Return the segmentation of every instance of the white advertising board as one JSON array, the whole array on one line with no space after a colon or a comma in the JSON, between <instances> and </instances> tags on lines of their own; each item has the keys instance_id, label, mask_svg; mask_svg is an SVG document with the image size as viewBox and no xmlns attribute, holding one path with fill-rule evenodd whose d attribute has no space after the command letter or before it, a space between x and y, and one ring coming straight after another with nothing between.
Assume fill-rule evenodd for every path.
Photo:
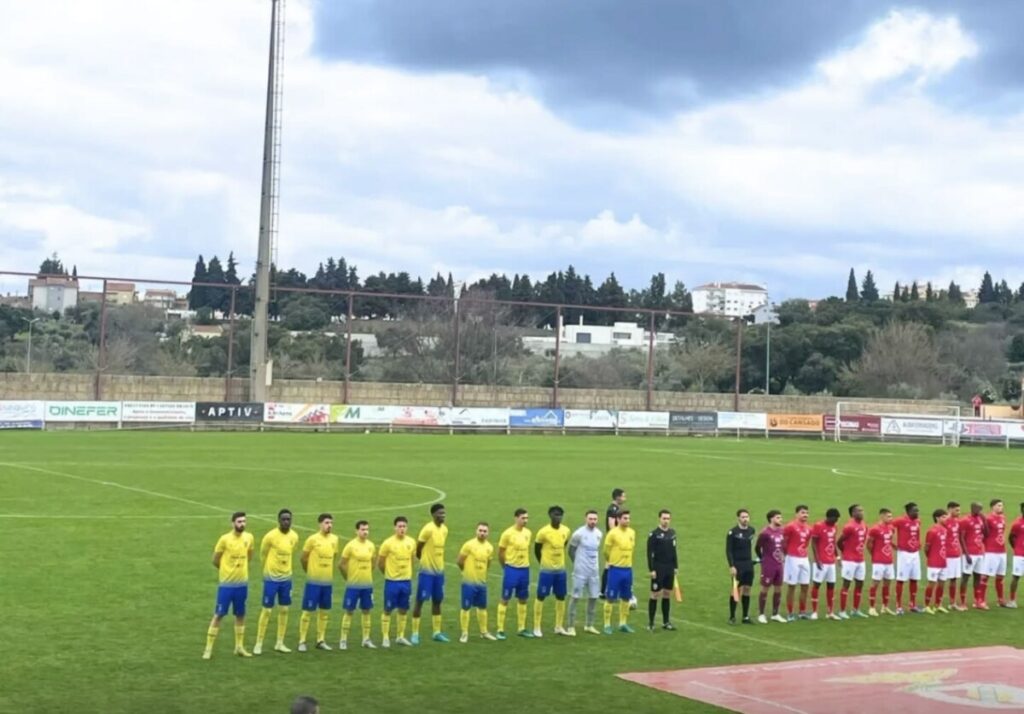
<instances>
[{"instance_id":1,"label":"white advertising board","mask_svg":"<svg viewBox=\"0 0 1024 714\"><path fill-rule=\"evenodd\" d=\"M588 410L564 409L564 426L567 428L587 428L614 429L617 423L616 412L612 410Z\"/></svg>"},{"instance_id":2,"label":"white advertising board","mask_svg":"<svg viewBox=\"0 0 1024 714\"><path fill-rule=\"evenodd\" d=\"M47 401L46 405L45 420L49 422L98 422L115 423L121 421L121 402L95 401Z\"/></svg>"},{"instance_id":3,"label":"white advertising board","mask_svg":"<svg viewBox=\"0 0 1024 714\"><path fill-rule=\"evenodd\" d=\"M0 429L37 428L43 427L45 409L43 401L0 401Z\"/></svg>"},{"instance_id":4,"label":"white advertising board","mask_svg":"<svg viewBox=\"0 0 1024 714\"><path fill-rule=\"evenodd\" d=\"M195 419L195 402L167 402L127 401L122 403L122 421L130 423L193 423Z\"/></svg>"},{"instance_id":5,"label":"white advertising board","mask_svg":"<svg viewBox=\"0 0 1024 714\"><path fill-rule=\"evenodd\" d=\"M668 429L669 425L669 412L625 411L618 411L617 416L617 424L620 429Z\"/></svg>"},{"instance_id":6,"label":"white advertising board","mask_svg":"<svg viewBox=\"0 0 1024 714\"><path fill-rule=\"evenodd\" d=\"M881 424L883 436L909 436L932 437L942 437L944 430L944 420L940 418L882 417Z\"/></svg>"},{"instance_id":7,"label":"white advertising board","mask_svg":"<svg viewBox=\"0 0 1024 714\"><path fill-rule=\"evenodd\" d=\"M285 403L267 402L264 409L264 422L271 423L325 424L329 422L330 413L330 406L326 404L304 403Z\"/></svg>"},{"instance_id":8,"label":"white advertising board","mask_svg":"<svg viewBox=\"0 0 1024 714\"><path fill-rule=\"evenodd\" d=\"M439 424L446 426L489 427L499 427L503 428L509 426L509 408L459 408L439 408Z\"/></svg>"},{"instance_id":9,"label":"white advertising board","mask_svg":"<svg viewBox=\"0 0 1024 714\"><path fill-rule=\"evenodd\" d=\"M440 425L440 407L397 407L391 423L397 426L436 426Z\"/></svg>"},{"instance_id":10,"label":"white advertising board","mask_svg":"<svg viewBox=\"0 0 1024 714\"><path fill-rule=\"evenodd\" d=\"M718 412L718 428L721 430L735 429L740 430L767 430L767 414L755 412L734 412L726 411L724 412Z\"/></svg>"}]
</instances>

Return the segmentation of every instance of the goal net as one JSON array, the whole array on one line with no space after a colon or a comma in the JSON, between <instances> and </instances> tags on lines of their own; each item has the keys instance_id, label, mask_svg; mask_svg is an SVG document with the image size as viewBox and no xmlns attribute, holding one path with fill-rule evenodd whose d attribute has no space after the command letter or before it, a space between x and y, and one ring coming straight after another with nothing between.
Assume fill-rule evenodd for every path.
<instances>
[{"instance_id":1,"label":"goal net","mask_svg":"<svg viewBox=\"0 0 1024 714\"><path fill-rule=\"evenodd\" d=\"M904 403L861 401L838 401L834 417L826 420L825 429L833 433L835 441L859 439L877 439L885 441L926 442L958 447L961 433L961 418L960 405L951 403L908 402Z\"/></svg>"}]
</instances>

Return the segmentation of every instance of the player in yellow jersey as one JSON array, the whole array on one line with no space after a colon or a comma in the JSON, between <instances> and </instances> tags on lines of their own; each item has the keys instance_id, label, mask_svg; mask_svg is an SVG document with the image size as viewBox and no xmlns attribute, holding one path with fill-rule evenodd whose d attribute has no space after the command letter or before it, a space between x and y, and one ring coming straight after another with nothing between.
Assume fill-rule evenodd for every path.
<instances>
[{"instance_id":1,"label":"player in yellow jersey","mask_svg":"<svg viewBox=\"0 0 1024 714\"><path fill-rule=\"evenodd\" d=\"M212 562L214 567L218 569L219 579L214 615L208 628L206 646L202 655L203 659L210 659L221 621L230 608L235 616L235 641L234 654L245 657L253 656L244 647L245 612L248 587L248 565L253 553L254 539L251 534L245 532L246 516L245 512L236 512L231 515L232 531L221 536L215 546Z\"/></svg>"},{"instance_id":2,"label":"player in yellow jersey","mask_svg":"<svg viewBox=\"0 0 1024 714\"><path fill-rule=\"evenodd\" d=\"M442 631L441 605L444 598L444 550L448 533L445 523L446 511L443 503L432 504L430 511L433 520L422 528L417 539L416 554L420 562L415 604L413 611L411 644L418 645L420 641L420 621L423 602L429 598L432 603L432 619L433 631L432 640L445 644L451 640Z\"/></svg>"},{"instance_id":3,"label":"player in yellow jersey","mask_svg":"<svg viewBox=\"0 0 1024 714\"><path fill-rule=\"evenodd\" d=\"M384 606L381 618L382 635L382 647L390 648L390 626L391 614L394 610L398 610L395 644L408 647L412 643L405 638L406 618L411 597L412 562L416 549L416 540L407 535L408 521L405 516L398 516L393 521L395 534L382 543L378 552L378 567L385 577L384 592Z\"/></svg>"},{"instance_id":4,"label":"player in yellow jersey","mask_svg":"<svg viewBox=\"0 0 1024 714\"><path fill-rule=\"evenodd\" d=\"M493 545L488 542L489 526L485 521L477 524L475 537L464 543L459 552L457 563L463 574L460 620L461 628L460 643L467 643L469 636L470 610L476 608L478 622L481 638L492 641L496 639L488 630L487 597L487 576L489 565L494 553Z\"/></svg>"},{"instance_id":5,"label":"player in yellow jersey","mask_svg":"<svg viewBox=\"0 0 1024 714\"><path fill-rule=\"evenodd\" d=\"M372 649L376 648L370 637L372 628L371 613L373 605L373 567L375 546L369 539L369 523L362 519L355 524L356 538L348 542L342 551L338 568L347 582L343 600L343 613L339 649L346 650L352 615L357 608L361 610L362 647Z\"/></svg>"},{"instance_id":6,"label":"player in yellow jersey","mask_svg":"<svg viewBox=\"0 0 1024 714\"><path fill-rule=\"evenodd\" d=\"M543 637L542 622L545 597L554 592L556 600L554 633L558 635L568 635L564 628L565 610L565 600L567 592L566 545L571 535L570 529L562 524L564 510L558 505L549 508L548 513L551 522L539 529L536 535L534 545L534 554L540 565L534 610L534 637Z\"/></svg>"},{"instance_id":7,"label":"player in yellow jersey","mask_svg":"<svg viewBox=\"0 0 1024 714\"><path fill-rule=\"evenodd\" d=\"M278 514L278 526L268 532L261 541L260 556L263 566L264 587L256 641L252 654L258 655L262 654L262 646L276 600L278 607L277 639L273 650L284 653L292 651L284 645L284 638L287 630L288 614L292 598L292 588L293 554L298 542L298 535L291 527L293 514L287 509L281 509Z\"/></svg>"},{"instance_id":8,"label":"player in yellow jersey","mask_svg":"<svg viewBox=\"0 0 1024 714\"><path fill-rule=\"evenodd\" d=\"M528 522L528 511L524 508L519 508L514 512L515 522L502 533L499 541L498 558L503 567L503 579L501 600L497 609L498 630L497 639L502 640L506 639L505 626L508 602L514 597L518 600L517 609L518 634L522 637L532 638L533 634L527 627L527 605L529 593L529 552L532 533L526 526Z\"/></svg>"},{"instance_id":9,"label":"player in yellow jersey","mask_svg":"<svg viewBox=\"0 0 1024 714\"><path fill-rule=\"evenodd\" d=\"M300 562L307 575L307 580L303 592L298 651L307 652L306 639L313 612L317 612L316 647L322 650L332 649L326 642L326 633L332 601L333 587L334 560L339 552L339 537L332 533L333 525L333 516L328 513L323 513L318 516L319 531L308 537L304 544Z\"/></svg>"},{"instance_id":10,"label":"player in yellow jersey","mask_svg":"<svg viewBox=\"0 0 1024 714\"><path fill-rule=\"evenodd\" d=\"M614 605L619 603L619 631L627 633L635 632L627 622L632 592L633 570L632 570L636 536L634 530L630 526L630 510L622 510L618 516L618 525L610 530L605 538L604 554L608 569L608 575L604 613L604 634L614 633L611 622Z\"/></svg>"}]
</instances>

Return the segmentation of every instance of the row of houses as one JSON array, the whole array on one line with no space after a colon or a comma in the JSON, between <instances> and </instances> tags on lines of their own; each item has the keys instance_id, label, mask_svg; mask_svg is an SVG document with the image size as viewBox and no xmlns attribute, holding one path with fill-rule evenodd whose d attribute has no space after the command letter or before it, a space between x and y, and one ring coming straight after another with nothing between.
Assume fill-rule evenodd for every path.
<instances>
[{"instance_id":1,"label":"row of houses","mask_svg":"<svg viewBox=\"0 0 1024 714\"><path fill-rule=\"evenodd\" d=\"M104 300L104 292L82 290L76 277L47 276L29 279L28 295L23 306L36 310L51 313L56 312L61 313L80 304L99 303ZM179 295L172 289L146 289L141 299L134 283L130 282L108 281L104 284L107 305L122 306L142 303L162 310L187 310L187 298Z\"/></svg>"}]
</instances>

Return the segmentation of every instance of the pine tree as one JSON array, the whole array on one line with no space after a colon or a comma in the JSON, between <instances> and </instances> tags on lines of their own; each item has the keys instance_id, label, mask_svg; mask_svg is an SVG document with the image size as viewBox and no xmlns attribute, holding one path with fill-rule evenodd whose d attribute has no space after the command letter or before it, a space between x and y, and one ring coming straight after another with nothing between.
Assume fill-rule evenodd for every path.
<instances>
[{"instance_id":1,"label":"pine tree","mask_svg":"<svg viewBox=\"0 0 1024 714\"><path fill-rule=\"evenodd\" d=\"M951 281L946 293L946 297L949 302L962 305L964 304L964 300L961 289L954 281Z\"/></svg>"},{"instance_id":2,"label":"pine tree","mask_svg":"<svg viewBox=\"0 0 1024 714\"><path fill-rule=\"evenodd\" d=\"M997 300L1000 304L1008 305L1013 301L1013 292L1005 279L1002 279L996 288Z\"/></svg>"},{"instance_id":3,"label":"pine tree","mask_svg":"<svg viewBox=\"0 0 1024 714\"><path fill-rule=\"evenodd\" d=\"M212 310L220 310L223 303L227 297L228 291L222 288L214 287L207 287L205 297L205 305ZM207 274L206 281L212 283L223 284L225 281L225 274L218 256L213 256L210 260L207 266Z\"/></svg>"},{"instance_id":4,"label":"pine tree","mask_svg":"<svg viewBox=\"0 0 1024 714\"><path fill-rule=\"evenodd\" d=\"M77 270L77 265L74 265L72 271L72 278L77 279L78 275ZM1024 287L1024 284L1022 284L1022 287Z\"/></svg>"},{"instance_id":5,"label":"pine tree","mask_svg":"<svg viewBox=\"0 0 1024 714\"><path fill-rule=\"evenodd\" d=\"M866 272L862 285L860 297L863 302L873 302L879 300L879 294L871 269Z\"/></svg>"},{"instance_id":6,"label":"pine tree","mask_svg":"<svg viewBox=\"0 0 1024 714\"><path fill-rule=\"evenodd\" d=\"M982 282L979 291L979 304L983 304L992 303L997 301L997 296L992 277L987 270L984 274Z\"/></svg>"},{"instance_id":7,"label":"pine tree","mask_svg":"<svg viewBox=\"0 0 1024 714\"><path fill-rule=\"evenodd\" d=\"M925 298L926 302L931 302L935 300L935 295L933 287L931 281L926 282Z\"/></svg>"},{"instance_id":8,"label":"pine tree","mask_svg":"<svg viewBox=\"0 0 1024 714\"><path fill-rule=\"evenodd\" d=\"M227 267L224 276L224 282L230 286L237 286L241 284L237 274L237 263L232 250L229 254L227 262ZM238 305L238 291L226 290L220 308L224 314L228 314L231 307L231 294L235 291L236 299L236 303L235 308L237 313Z\"/></svg>"},{"instance_id":9,"label":"pine tree","mask_svg":"<svg viewBox=\"0 0 1024 714\"><path fill-rule=\"evenodd\" d=\"M894 287L892 298L892 302L898 302L901 298L901 287L899 281L896 281Z\"/></svg>"},{"instance_id":10,"label":"pine tree","mask_svg":"<svg viewBox=\"0 0 1024 714\"><path fill-rule=\"evenodd\" d=\"M1015 297L1015 301L1019 303L1024 303L1024 282L1022 282L1018 289Z\"/></svg>"},{"instance_id":11,"label":"pine tree","mask_svg":"<svg viewBox=\"0 0 1024 714\"><path fill-rule=\"evenodd\" d=\"M188 304L190 310L196 310L207 305L207 293L205 287L193 285L189 293ZM207 282L207 267L202 255L199 255L195 265L193 279L193 283Z\"/></svg>"},{"instance_id":12,"label":"pine tree","mask_svg":"<svg viewBox=\"0 0 1024 714\"><path fill-rule=\"evenodd\" d=\"M40 276L45 275L67 275L66 269L63 265L56 252L54 252L41 263L38 273Z\"/></svg>"},{"instance_id":13,"label":"pine tree","mask_svg":"<svg viewBox=\"0 0 1024 714\"><path fill-rule=\"evenodd\" d=\"M857 302L860 298L856 279L854 269L851 267L848 278L848 282L845 299L848 303Z\"/></svg>"},{"instance_id":14,"label":"pine tree","mask_svg":"<svg viewBox=\"0 0 1024 714\"><path fill-rule=\"evenodd\" d=\"M916 303L920 298L919 290L917 281L915 280L912 284L909 295L909 300Z\"/></svg>"},{"instance_id":15,"label":"pine tree","mask_svg":"<svg viewBox=\"0 0 1024 714\"><path fill-rule=\"evenodd\" d=\"M910 301L910 292L908 287L905 285L902 289L902 292L900 296L900 301L905 303Z\"/></svg>"}]
</instances>

